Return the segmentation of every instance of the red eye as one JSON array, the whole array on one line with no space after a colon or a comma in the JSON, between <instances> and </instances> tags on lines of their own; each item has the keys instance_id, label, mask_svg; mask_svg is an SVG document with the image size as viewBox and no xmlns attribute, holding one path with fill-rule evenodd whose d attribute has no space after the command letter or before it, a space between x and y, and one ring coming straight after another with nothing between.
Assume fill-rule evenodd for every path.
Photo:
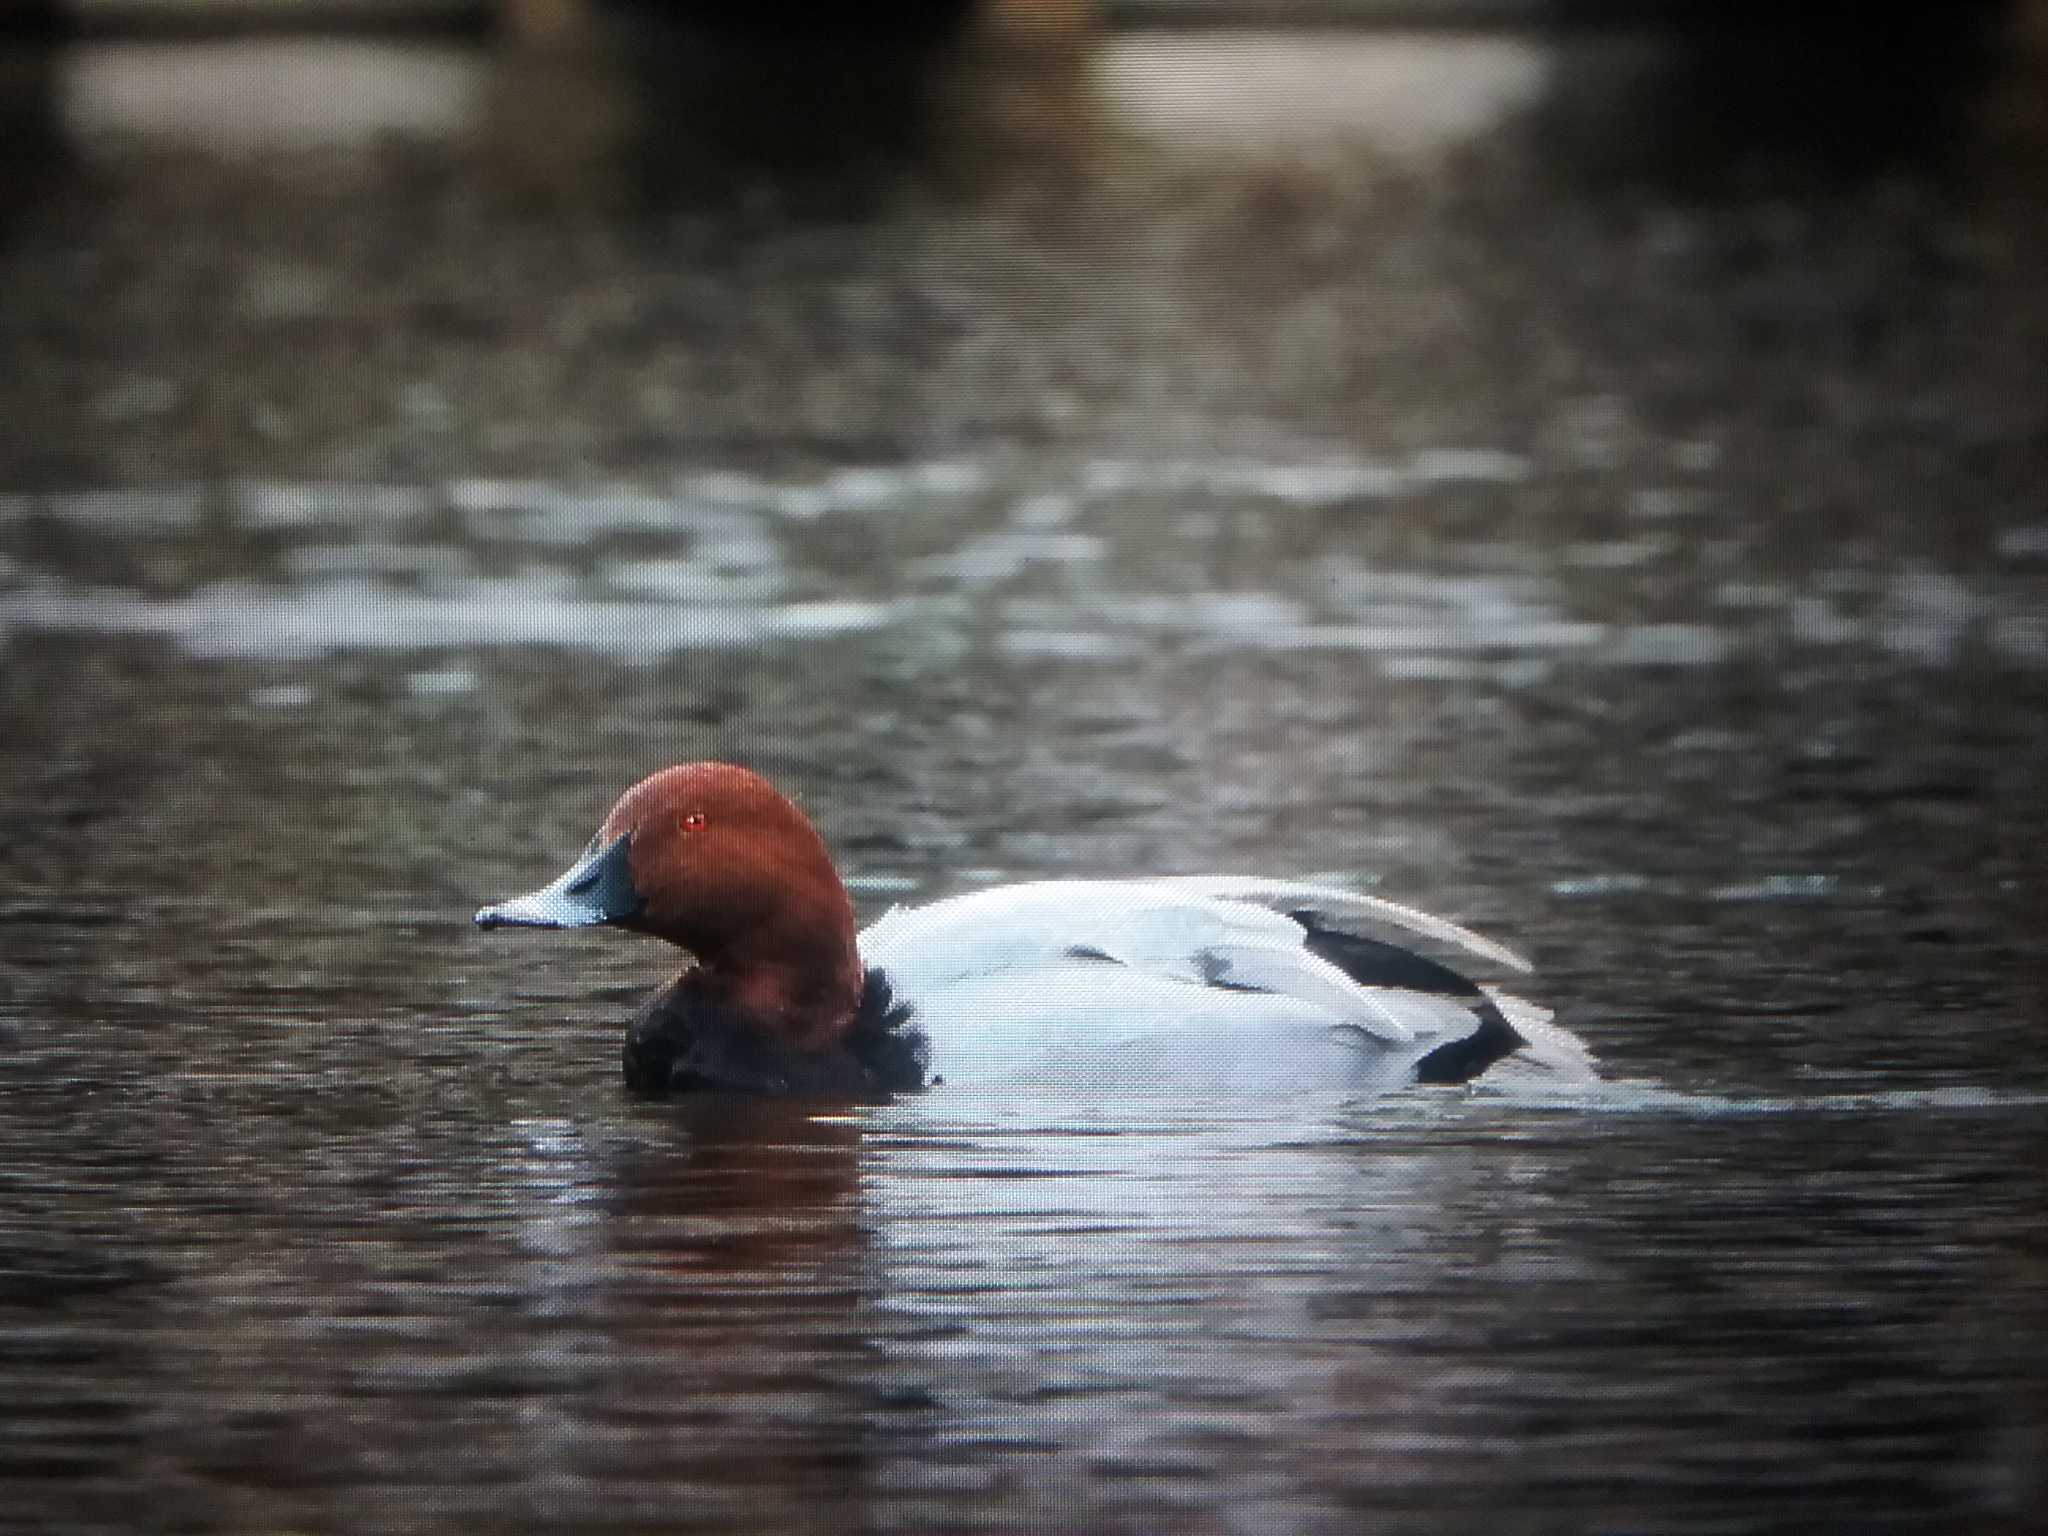
<instances>
[{"instance_id":1,"label":"red eye","mask_svg":"<svg viewBox=\"0 0 2048 1536\"><path fill-rule=\"evenodd\" d=\"M700 811L691 811L684 814L681 821L682 828L686 831L694 831L703 828L706 823L705 815Z\"/></svg>"}]
</instances>

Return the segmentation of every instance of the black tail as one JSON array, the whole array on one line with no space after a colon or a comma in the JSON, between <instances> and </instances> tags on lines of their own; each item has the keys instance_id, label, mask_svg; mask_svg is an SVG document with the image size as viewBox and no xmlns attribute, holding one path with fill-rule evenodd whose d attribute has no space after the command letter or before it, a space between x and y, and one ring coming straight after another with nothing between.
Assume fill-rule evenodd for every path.
<instances>
[{"instance_id":1,"label":"black tail","mask_svg":"<svg viewBox=\"0 0 2048 1536\"><path fill-rule=\"evenodd\" d=\"M1510 1025L1490 996L1469 978L1434 960L1398 946L1328 926L1321 914L1308 909L1288 914L1305 929L1305 948L1362 985L1395 988L1458 1000L1471 1008L1478 1024L1472 1033L1434 1048L1417 1065L1417 1082L1436 1085L1467 1082L1529 1042Z\"/></svg>"}]
</instances>

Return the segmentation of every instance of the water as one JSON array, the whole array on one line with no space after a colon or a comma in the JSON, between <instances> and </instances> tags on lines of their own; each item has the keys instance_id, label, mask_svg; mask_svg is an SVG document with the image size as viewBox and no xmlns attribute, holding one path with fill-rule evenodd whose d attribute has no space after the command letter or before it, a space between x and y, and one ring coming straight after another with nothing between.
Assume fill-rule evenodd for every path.
<instances>
[{"instance_id":1,"label":"water","mask_svg":"<svg viewBox=\"0 0 2048 1536\"><path fill-rule=\"evenodd\" d=\"M891 117L844 177L764 151L739 186L630 133L621 187L606 119L545 114L550 161L503 105L508 82L614 99L548 57L313 52L293 79L368 67L391 93L340 93L275 143L222 117L194 138L146 56L64 57L59 159L0 223L0 1136L0 1528L226 1530L980 1529L1406 1531L2030 1530L2048 1504L2043 883L2048 666L2040 205L2000 128L1846 178L1739 143L1714 179L1574 157L1586 90L1632 90L1642 48L1458 38L1319 49L1299 112L1260 83L1302 45L1266 39L1200 133L1201 99L1161 92L1194 41L1043 42L1012 70L963 56L931 124ZM557 871L625 782L669 760L748 760L799 794L835 846L863 912L996 879L1233 868L1343 879L1458 917L1535 955L1538 995L1595 1046L1609 1080L1592 1090L1419 1092L1370 1103L928 1093L885 1106L636 1103L618 1088L620 1022L665 960L622 935L480 936L468 913ZM1376 75L1439 85L1348 122L1342 85Z\"/></svg>"}]
</instances>

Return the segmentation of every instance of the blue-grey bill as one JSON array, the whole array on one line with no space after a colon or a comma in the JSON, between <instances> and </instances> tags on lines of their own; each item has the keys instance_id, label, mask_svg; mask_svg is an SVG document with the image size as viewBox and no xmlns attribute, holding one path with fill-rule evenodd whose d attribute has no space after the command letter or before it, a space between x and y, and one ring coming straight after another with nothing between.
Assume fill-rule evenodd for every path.
<instances>
[{"instance_id":1,"label":"blue-grey bill","mask_svg":"<svg viewBox=\"0 0 2048 1536\"><path fill-rule=\"evenodd\" d=\"M628 835L622 835L602 847L595 843L576 864L553 882L533 892L479 908L473 921L480 927L518 926L555 929L598 925L623 921L637 913L642 902L631 878Z\"/></svg>"}]
</instances>

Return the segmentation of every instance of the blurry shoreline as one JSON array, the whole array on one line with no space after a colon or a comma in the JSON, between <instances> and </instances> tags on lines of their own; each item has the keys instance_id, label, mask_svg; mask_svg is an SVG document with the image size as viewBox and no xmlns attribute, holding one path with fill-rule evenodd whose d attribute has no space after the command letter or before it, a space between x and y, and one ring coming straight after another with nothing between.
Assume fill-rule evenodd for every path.
<instances>
[{"instance_id":1,"label":"blurry shoreline","mask_svg":"<svg viewBox=\"0 0 2048 1536\"><path fill-rule=\"evenodd\" d=\"M956 5L961 20L997 18L1005 24L1153 31L1318 30L1405 31L1629 29L1687 24L1736 25L1795 21L1774 8L1687 6L1680 0L1310 0L1264 5L1251 0L986 0ZM72 36L113 39L228 37L251 35L473 35L495 31L547 31L592 8L592 0L69 0L39 0L15 15L36 18ZM1972 1L1968 9L2002 9L2004 0ZM684 7L669 8L681 19Z\"/></svg>"}]
</instances>

